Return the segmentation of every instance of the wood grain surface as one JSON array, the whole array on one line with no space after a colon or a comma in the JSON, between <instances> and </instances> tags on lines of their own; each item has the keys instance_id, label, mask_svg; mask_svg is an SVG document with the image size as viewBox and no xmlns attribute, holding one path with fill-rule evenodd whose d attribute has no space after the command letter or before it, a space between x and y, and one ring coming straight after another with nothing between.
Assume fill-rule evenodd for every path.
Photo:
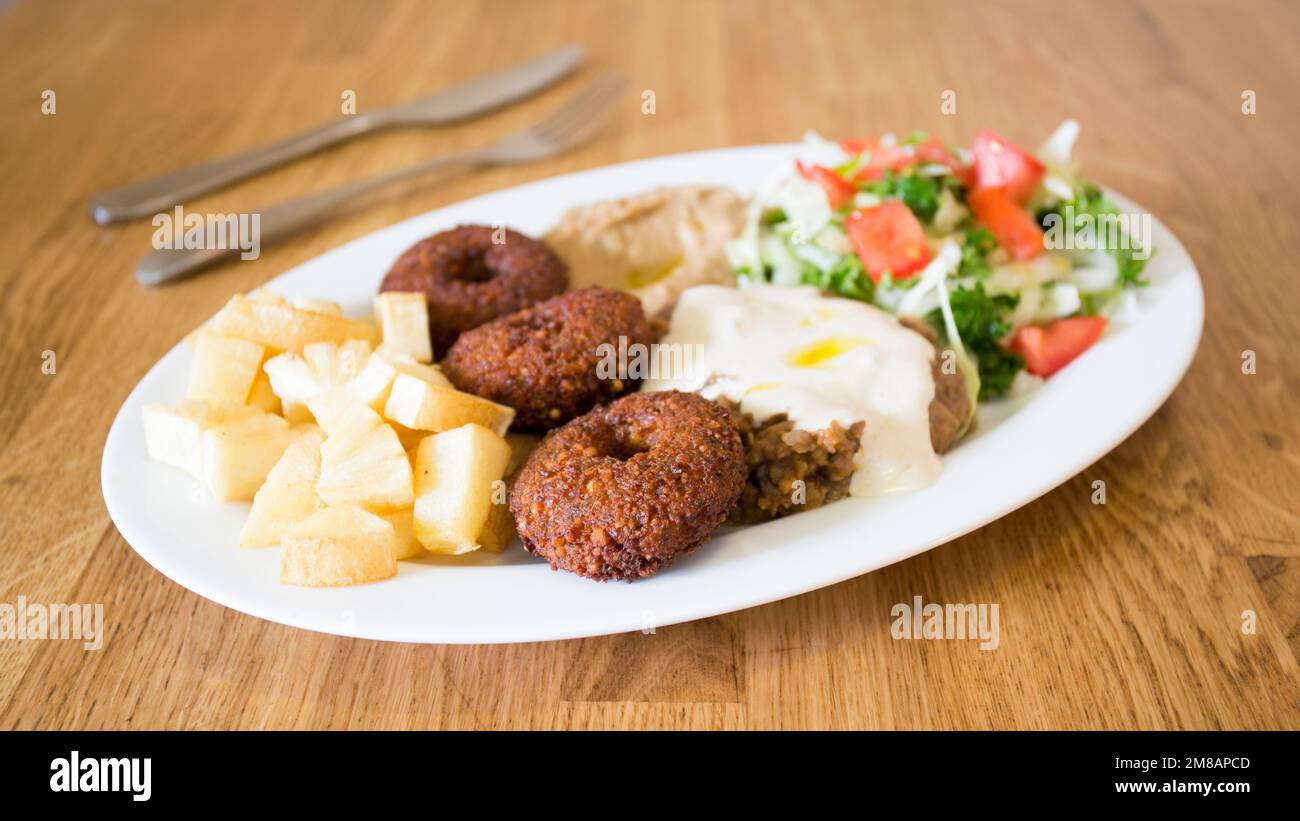
<instances>
[{"instance_id":1,"label":"wood grain surface","mask_svg":"<svg viewBox=\"0 0 1300 821\"><path fill-rule=\"evenodd\" d=\"M0 641L0 728L1272 728L1300 726L1300 427L1298 411L1300 200L1300 5L1284 2L995 3L715 2L48 2L0 9L0 339L0 533L0 601L104 603L107 643L96 652L70 641ZM1161 410L1115 451L1054 492L968 536L873 574L779 603L655 632L546 644L482 647L396 645L318 635L247 617L200 598L159 575L127 546L106 515L98 480L103 442L117 408L152 364L229 297L344 242L412 215L506 186L609 163L688 150L796 139L808 127L833 136L922 129L959 143L987 125L1031 146L1067 116L1085 124L1079 152L1089 176L1138 198L1183 239L1201 270L1208 305L1204 337L1187 379ZM606 137L554 160L401 191L366 210L199 278L151 291L130 275L153 234L148 221L100 229L86 215L93 192L258 144L338 116L342 91L355 90L360 110L402 101L576 39L590 47L590 66L619 69L635 88ZM187 205L202 212L233 212L359 178L507 133L542 116L580 80L573 80L535 99L463 126L387 133L337 148ZM1002 623L999 649L982 652L974 641L893 641L889 608L919 595L927 601L998 603ZM958 114L940 114L940 94L956 91ZM640 113L640 91L656 93L656 114ZM1107 504L1091 503L1092 481L1107 483ZM41 113L43 91L56 92L56 114ZM42 373L44 351L57 352L57 374ZM1243 351L1255 351L1257 373L1242 373ZM1256 114L1242 113L1244 91L1255 92ZM1257 630L1243 632L1243 611L1254 611Z\"/></svg>"}]
</instances>

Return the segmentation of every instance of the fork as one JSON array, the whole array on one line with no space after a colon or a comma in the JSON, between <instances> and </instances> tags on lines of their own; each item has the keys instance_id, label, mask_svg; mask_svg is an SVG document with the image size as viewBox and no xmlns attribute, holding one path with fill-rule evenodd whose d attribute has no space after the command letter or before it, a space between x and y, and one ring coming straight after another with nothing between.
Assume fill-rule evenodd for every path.
<instances>
[{"instance_id":1,"label":"fork","mask_svg":"<svg viewBox=\"0 0 1300 821\"><path fill-rule=\"evenodd\" d=\"M544 120L481 148L449 154L370 178L248 212L249 216L256 215L254 245L260 254L260 247L335 216L349 202L361 196L401 181L435 172L443 172L446 176L461 175L483 168L529 162L547 158L579 145L592 137L612 112L612 106L624 87L623 80L607 72L591 81ZM234 242L225 242L222 248L159 248L144 256L137 265L136 278L141 284L155 285L179 278L244 250ZM180 225L171 233L178 238L184 233Z\"/></svg>"}]
</instances>

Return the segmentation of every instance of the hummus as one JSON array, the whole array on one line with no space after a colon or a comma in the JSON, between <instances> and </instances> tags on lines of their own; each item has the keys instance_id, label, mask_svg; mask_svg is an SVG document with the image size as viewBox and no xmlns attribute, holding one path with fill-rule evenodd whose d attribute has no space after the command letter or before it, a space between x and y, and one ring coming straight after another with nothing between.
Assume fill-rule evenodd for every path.
<instances>
[{"instance_id":1,"label":"hummus","mask_svg":"<svg viewBox=\"0 0 1300 821\"><path fill-rule=\"evenodd\" d=\"M571 288L597 285L628 291L640 299L647 315L653 317L671 308L684 289L703 284L733 284L733 279L725 253L725 244L739 234L745 218L745 202L735 193L724 188L661 188L643 194L569 209L543 240L569 266Z\"/></svg>"}]
</instances>

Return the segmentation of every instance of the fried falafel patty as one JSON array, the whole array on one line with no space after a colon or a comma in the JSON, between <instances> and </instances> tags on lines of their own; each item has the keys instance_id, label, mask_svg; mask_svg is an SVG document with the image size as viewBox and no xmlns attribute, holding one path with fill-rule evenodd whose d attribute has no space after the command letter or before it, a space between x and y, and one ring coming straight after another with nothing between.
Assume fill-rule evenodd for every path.
<instances>
[{"instance_id":1,"label":"fried falafel patty","mask_svg":"<svg viewBox=\"0 0 1300 821\"><path fill-rule=\"evenodd\" d=\"M639 301L629 294L599 287L591 287L569 292L463 333L448 352L441 369L457 388L516 409L515 429L540 431L554 428L633 389L637 381L609 366L619 351L633 345L649 345L656 339Z\"/></svg>"},{"instance_id":2,"label":"fried falafel patty","mask_svg":"<svg viewBox=\"0 0 1300 821\"><path fill-rule=\"evenodd\" d=\"M431 341L436 355L443 355L461 333L504 315L512 313L562 292L568 287L568 271L563 262L543 243L516 231L476 225L466 225L436 234L418 242L399 257L383 280L379 291L424 292L427 298ZM499 230L505 242L493 242L494 235Z\"/></svg>"},{"instance_id":3,"label":"fried falafel patty","mask_svg":"<svg viewBox=\"0 0 1300 821\"><path fill-rule=\"evenodd\" d=\"M520 470L508 500L525 550L547 559L553 567L596 580L634 579L651 575L702 544L722 522L745 486L746 468L737 426L725 408L696 394L668 391L629 395L581 416L546 436Z\"/></svg>"}]
</instances>

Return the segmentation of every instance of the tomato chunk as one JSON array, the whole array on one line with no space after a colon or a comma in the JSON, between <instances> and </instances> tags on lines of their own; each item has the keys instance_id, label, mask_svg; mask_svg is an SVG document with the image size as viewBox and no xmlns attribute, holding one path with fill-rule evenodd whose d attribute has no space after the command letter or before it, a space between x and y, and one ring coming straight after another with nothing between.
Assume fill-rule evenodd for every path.
<instances>
[{"instance_id":1,"label":"tomato chunk","mask_svg":"<svg viewBox=\"0 0 1300 821\"><path fill-rule=\"evenodd\" d=\"M967 204L980 222L984 224L1014 259L1023 261L1034 257L1044 251L1044 235L1037 222L1001 188L979 188L967 193Z\"/></svg>"},{"instance_id":2,"label":"tomato chunk","mask_svg":"<svg viewBox=\"0 0 1300 821\"><path fill-rule=\"evenodd\" d=\"M879 283L887 270L895 280L905 279L926 265L932 258L920 223L908 207L899 200L887 200L878 206L851 214L844 224L851 242L872 281Z\"/></svg>"},{"instance_id":3,"label":"tomato chunk","mask_svg":"<svg viewBox=\"0 0 1300 821\"><path fill-rule=\"evenodd\" d=\"M1101 336L1107 325L1107 318L1099 316L1081 316L1058 319L1044 326L1032 325L1022 327L1015 333L1010 348L1025 359L1027 372L1042 377L1051 376L1092 346Z\"/></svg>"},{"instance_id":4,"label":"tomato chunk","mask_svg":"<svg viewBox=\"0 0 1300 821\"><path fill-rule=\"evenodd\" d=\"M795 161L798 172L805 178L820 185L826 193L832 209L838 209L851 200L857 190L853 185L832 169L817 165L808 166L800 161Z\"/></svg>"},{"instance_id":5,"label":"tomato chunk","mask_svg":"<svg viewBox=\"0 0 1300 821\"><path fill-rule=\"evenodd\" d=\"M1037 188L1045 173L1045 166L1032 155L989 129L983 129L975 139L971 148L975 158L975 187L980 188L1004 188L1009 196L1017 203L1025 203Z\"/></svg>"}]
</instances>

